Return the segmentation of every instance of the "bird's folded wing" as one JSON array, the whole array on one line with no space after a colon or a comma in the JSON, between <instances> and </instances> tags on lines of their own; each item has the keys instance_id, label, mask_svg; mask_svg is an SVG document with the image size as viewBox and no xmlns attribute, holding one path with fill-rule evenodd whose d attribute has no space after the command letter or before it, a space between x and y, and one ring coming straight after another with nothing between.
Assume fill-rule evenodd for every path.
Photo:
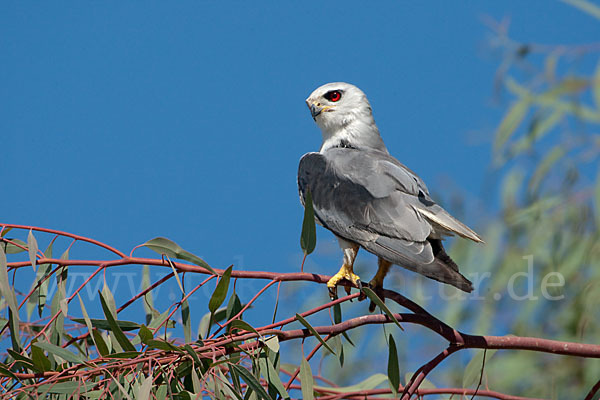
<instances>
[{"instance_id":1,"label":"bird's folded wing","mask_svg":"<svg viewBox=\"0 0 600 400\"><path fill-rule=\"evenodd\" d=\"M417 198L402 191L393 190L393 180L381 177L366 165L363 164L365 175L361 175L360 170L353 167L346 171L328 156L317 153L309 153L301 159L298 174L298 183L301 196L310 188L316 216L323 225L338 235L357 242L374 238L378 235L382 235L411 242L425 242L431 231L431 224L410 205ZM360 157L352 157L356 154L350 151L349 155L358 164L371 161ZM373 195L372 190L378 191L378 196ZM335 156L344 157L340 152Z\"/></svg>"}]
</instances>

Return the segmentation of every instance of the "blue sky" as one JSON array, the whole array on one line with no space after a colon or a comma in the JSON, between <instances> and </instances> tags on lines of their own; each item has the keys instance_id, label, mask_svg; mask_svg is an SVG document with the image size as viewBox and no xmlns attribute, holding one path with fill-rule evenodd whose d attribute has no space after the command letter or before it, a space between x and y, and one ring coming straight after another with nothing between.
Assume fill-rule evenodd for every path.
<instances>
[{"instance_id":1,"label":"blue sky","mask_svg":"<svg viewBox=\"0 0 600 400\"><path fill-rule=\"evenodd\" d=\"M298 159L306 152L318 150L322 138L303 101L318 86L329 81L348 81L364 89L373 106L375 117L390 151L426 181L434 194L454 189L478 199L488 167L490 137L503 111L492 102L492 82L497 62L486 50L489 31L481 19L487 15L497 20L510 16L513 39L550 43L582 43L598 35L594 19L558 1L509 1L417 2L401 1L366 5L362 2L272 2L266 7L253 2L127 2L4 3L0 17L1 88L0 115L3 189L0 201L3 222L34 225L64 230L102 240L125 251L155 236L166 236L220 268L235 262L236 268L293 271L299 270L299 235L303 210L298 201L296 178ZM332 250L333 236L320 228L318 234L320 251L330 255L318 272L335 272L340 255Z\"/></svg>"}]
</instances>

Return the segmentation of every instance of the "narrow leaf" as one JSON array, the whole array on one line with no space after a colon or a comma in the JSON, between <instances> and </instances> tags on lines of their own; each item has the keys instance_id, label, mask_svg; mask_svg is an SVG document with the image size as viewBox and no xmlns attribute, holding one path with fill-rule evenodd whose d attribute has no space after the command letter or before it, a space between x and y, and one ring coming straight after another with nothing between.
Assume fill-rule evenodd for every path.
<instances>
[{"instance_id":1,"label":"narrow leaf","mask_svg":"<svg viewBox=\"0 0 600 400\"><path fill-rule=\"evenodd\" d=\"M105 315L108 321L112 331L121 347L126 351L137 351L133 345L125 335L117 323L106 302L100 290L98 293L100 297L102 307Z\"/></svg>"},{"instance_id":2,"label":"narrow leaf","mask_svg":"<svg viewBox=\"0 0 600 400\"><path fill-rule=\"evenodd\" d=\"M184 300L181 304L181 323L183 326L183 338L186 343L190 343L192 340L192 325L190 321L190 306L187 300Z\"/></svg>"},{"instance_id":3,"label":"narrow leaf","mask_svg":"<svg viewBox=\"0 0 600 400\"><path fill-rule=\"evenodd\" d=\"M96 329L95 328L92 332L93 337L96 344L96 347L99 355L104 357L109 355L110 352L106 343L100 332Z\"/></svg>"},{"instance_id":4,"label":"narrow leaf","mask_svg":"<svg viewBox=\"0 0 600 400\"><path fill-rule=\"evenodd\" d=\"M43 279L47 276L52 272L52 264L43 264L38 266L38 270L36 276L36 282L42 282L39 287L38 292L37 300L38 314L41 318L45 306L47 301L47 297L49 284L49 279ZM53 242L50 243L44 252L44 258L52 258L53 248Z\"/></svg>"},{"instance_id":5,"label":"narrow leaf","mask_svg":"<svg viewBox=\"0 0 600 400\"><path fill-rule=\"evenodd\" d=\"M478 350L474 357L470 361L467 365L464 371L462 386L463 388L467 388L477 384L481 375L482 371L482 367L484 364L484 354L486 354L486 362L495 354L497 350Z\"/></svg>"},{"instance_id":6,"label":"narrow leaf","mask_svg":"<svg viewBox=\"0 0 600 400\"><path fill-rule=\"evenodd\" d=\"M136 399L146 400L150 399L152 386L153 382L153 377L151 373L146 379L144 379L136 397Z\"/></svg>"},{"instance_id":7,"label":"narrow leaf","mask_svg":"<svg viewBox=\"0 0 600 400\"><path fill-rule=\"evenodd\" d=\"M51 363L49 359L45 355L42 349L34 345L36 343L32 343L31 350L31 358L35 367L39 370L43 372L52 370Z\"/></svg>"},{"instance_id":8,"label":"narrow leaf","mask_svg":"<svg viewBox=\"0 0 600 400\"><path fill-rule=\"evenodd\" d=\"M146 324L150 324L154 315L153 311L155 311L153 306L154 306L152 291L150 289L144 296L144 300L143 304L146 315ZM142 282L142 290L147 290L150 286L150 270L148 265L143 265Z\"/></svg>"},{"instance_id":9,"label":"narrow leaf","mask_svg":"<svg viewBox=\"0 0 600 400\"><path fill-rule=\"evenodd\" d=\"M564 156L566 152L563 145L557 145L550 151L538 165L529 183L529 187L532 192L536 192L538 188L544 177L548 174L552 167L558 160Z\"/></svg>"},{"instance_id":10,"label":"narrow leaf","mask_svg":"<svg viewBox=\"0 0 600 400\"><path fill-rule=\"evenodd\" d=\"M259 337L261 336L259 332L248 323L242 320L234 320L230 323L233 329L234 328L235 328L243 330L257 334Z\"/></svg>"},{"instance_id":11,"label":"narrow leaf","mask_svg":"<svg viewBox=\"0 0 600 400\"><path fill-rule=\"evenodd\" d=\"M153 339L151 340L150 340L146 343L150 349L158 349L166 351L181 352L181 350L179 347L175 346L167 341L163 340L159 340Z\"/></svg>"},{"instance_id":12,"label":"narrow leaf","mask_svg":"<svg viewBox=\"0 0 600 400\"><path fill-rule=\"evenodd\" d=\"M385 304L377 295L373 290L365 286L362 289L363 293L372 301L383 310L386 315L402 330L404 330L394 315Z\"/></svg>"},{"instance_id":13,"label":"narrow leaf","mask_svg":"<svg viewBox=\"0 0 600 400\"><path fill-rule=\"evenodd\" d=\"M10 240L10 244L9 242L4 242L2 247L3 247L5 254L17 254L26 251L24 248L26 249L27 248L27 244L21 240L16 238L11 238L6 240ZM19 246L16 245L18 244Z\"/></svg>"},{"instance_id":14,"label":"narrow leaf","mask_svg":"<svg viewBox=\"0 0 600 400\"><path fill-rule=\"evenodd\" d=\"M600 62L599 62L596 68L596 70L593 78L592 87L595 102L597 110L600 110Z\"/></svg>"},{"instance_id":15,"label":"narrow leaf","mask_svg":"<svg viewBox=\"0 0 600 400\"><path fill-rule=\"evenodd\" d=\"M1 364L0 367L0 375L3 375L9 377L15 381L16 382L14 383L19 382L19 378L3 364Z\"/></svg>"},{"instance_id":16,"label":"narrow leaf","mask_svg":"<svg viewBox=\"0 0 600 400\"><path fill-rule=\"evenodd\" d=\"M138 329L142 326L139 324L134 322L128 321L115 320L115 321L122 331L129 331ZM107 330L111 330L111 326L108 320L94 319L90 319L90 324L94 327L100 329ZM85 319L77 318L73 318L72 321L79 323L86 323Z\"/></svg>"},{"instance_id":17,"label":"narrow leaf","mask_svg":"<svg viewBox=\"0 0 600 400\"><path fill-rule=\"evenodd\" d=\"M325 348L333 354L337 354L333 350L324 340L318 333L300 314L296 313L296 319L309 330L314 337L318 339Z\"/></svg>"},{"instance_id":18,"label":"narrow leaf","mask_svg":"<svg viewBox=\"0 0 600 400\"><path fill-rule=\"evenodd\" d=\"M375 388L385 382L388 381L388 377L386 375L379 373L373 375L354 385L343 387L326 387L316 386L315 389L326 389L333 392L340 393L371 390Z\"/></svg>"},{"instance_id":19,"label":"narrow leaf","mask_svg":"<svg viewBox=\"0 0 600 400\"><path fill-rule=\"evenodd\" d=\"M270 360L266 357L261 357L259 360L261 373L264 379L268 382L270 387L274 388L279 395L282 399L290 399L290 396L286 390L278 374Z\"/></svg>"},{"instance_id":20,"label":"narrow leaf","mask_svg":"<svg viewBox=\"0 0 600 400\"><path fill-rule=\"evenodd\" d=\"M389 344L388 367L388 377L390 384L391 388L395 395L398 393L400 382L400 377L398 357L396 345L392 335L389 333Z\"/></svg>"},{"instance_id":21,"label":"narrow leaf","mask_svg":"<svg viewBox=\"0 0 600 400\"><path fill-rule=\"evenodd\" d=\"M334 323L337 324L341 323L342 319L341 305L338 303L333 306L333 311ZM354 347L356 346L354 344L345 331L342 331L342 334L345 339Z\"/></svg>"},{"instance_id":22,"label":"narrow leaf","mask_svg":"<svg viewBox=\"0 0 600 400\"><path fill-rule=\"evenodd\" d=\"M167 260L172 270L174 276L181 291L183 296L185 296L185 291L177 270L171 260L167 257Z\"/></svg>"},{"instance_id":23,"label":"narrow leaf","mask_svg":"<svg viewBox=\"0 0 600 400\"><path fill-rule=\"evenodd\" d=\"M209 301L208 307L210 312L214 313L222 304L226 298L229 286L230 278L232 270L232 265L226 269L219 281Z\"/></svg>"},{"instance_id":24,"label":"narrow leaf","mask_svg":"<svg viewBox=\"0 0 600 400\"><path fill-rule=\"evenodd\" d=\"M306 359L303 357L301 362L300 371L300 375L302 396L304 400L314 400L314 380L310 366Z\"/></svg>"},{"instance_id":25,"label":"narrow leaf","mask_svg":"<svg viewBox=\"0 0 600 400\"><path fill-rule=\"evenodd\" d=\"M8 277L7 264L6 256L3 249L0 247L0 293L4 298L8 304L9 308L9 327L11 335L12 348L17 352L21 350L19 323L19 313L16 296L14 291L10 284Z\"/></svg>"},{"instance_id":26,"label":"narrow leaf","mask_svg":"<svg viewBox=\"0 0 600 400\"><path fill-rule=\"evenodd\" d=\"M272 399L255 377L246 369L236 364L228 363L229 367L235 371L248 386L248 388L253 390L256 395L260 398L270 400Z\"/></svg>"},{"instance_id":27,"label":"narrow leaf","mask_svg":"<svg viewBox=\"0 0 600 400\"><path fill-rule=\"evenodd\" d=\"M142 343L146 344L151 340L153 340L153 334L151 330L149 329L144 325L142 325L139 330L138 332L138 336L139 336Z\"/></svg>"},{"instance_id":28,"label":"narrow leaf","mask_svg":"<svg viewBox=\"0 0 600 400\"><path fill-rule=\"evenodd\" d=\"M520 124L527 114L530 105L530 101L528 97L525 97L513 103L509 110L501 122L495 134L494 145L494 150L497 151L505 144Z\"/></svg>"},{"instance_id":29,"label":"narrow leaf","mask_svg":"<svg viewBox=\"0 0 600 400\"><path fill-rule=\"evenodd\" d=\"M600 20L600 7L597 5L587 0L561 0L564 2L578 8L582 11Z\"/></svg>"},{"instance_id":30,"label":"narrow leaf","mask_svg":"<svg viewBox=\"0 0 600 400\"><path fill-rule=\"evenodd\" d=\"M142 245L162 255L187 261L204 268L208 270L213 274L218 275L203 259L183 249L176 243L166 238L161 237L157 237L146 242Z\"/></svg>"},{"instance_id":31,"label":"narrow leaf","mask_svg":"<svg viewBox=\"0 0 600 400\"><path fill-rule=\"evenodd\" d=\"M302 227L301 238L300 243L305 255L307 255L313 252L315 248L316 244L316 230L312 197L311 192L308 187L305 194L304 205L305 209Z\"/></svg>"},{"instance_id":32,"label":"narrow leaf","mask_svg":"<svg viewBox=\"0 0 600 400\"><path fill-rule=\"evenodd\" d=\"M274 335L268 338L260 338L259 340L267 346L272 352L277 353L279 352L280 347L279 340L277 335Z\"/></svg>"},{"instance_id":33,"label":"narrow leaf","mask_svg":"<svg viewBox=\"0 0 600 400\"><path fill-rule=\"evenodd\" d=\"M37 260L38 244L36 239L33 234L33 230L30 230L28 236L27 240L27 244L29 256L30 261L34 272L36 271Z\"/></svg>"},{"instance_id":34,"label":"narrow leaf","mask_svg":"<svg viewBox=\"0 0 600 400\"><path fill-rule=\"evenodd\" d=\"M60 357L66 361L79 364L85 362L81 356L61 347L52 344L47 342L36 342L31 346L35 346L41 349Z\"/></svg>"}]
</instances>

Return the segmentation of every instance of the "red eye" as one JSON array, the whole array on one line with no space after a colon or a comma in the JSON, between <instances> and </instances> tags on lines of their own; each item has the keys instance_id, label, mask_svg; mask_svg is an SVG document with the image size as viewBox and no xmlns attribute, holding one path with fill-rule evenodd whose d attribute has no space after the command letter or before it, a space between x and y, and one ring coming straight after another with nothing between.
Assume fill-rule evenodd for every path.
<instances>
[{"instance_id":1,"label":"red eye","mask_svg":"<svg viewBox=\"0 0 600 400\"><path fill-rule=\"evenodd\" d=\"M323 96L326 98L326 99L332 102L336 102L340 100L342 96L341 92L336 90L328 92Z\"/></svg>"}]
</instances>

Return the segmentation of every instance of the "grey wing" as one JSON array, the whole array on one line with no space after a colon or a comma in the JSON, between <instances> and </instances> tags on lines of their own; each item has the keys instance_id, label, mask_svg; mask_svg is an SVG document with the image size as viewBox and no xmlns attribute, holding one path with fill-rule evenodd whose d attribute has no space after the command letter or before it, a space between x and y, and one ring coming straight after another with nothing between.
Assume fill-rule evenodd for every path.
<instances>
[{"instance_id":1,"label":"grey wing","mask_svg":"<svg viewBox=\"0 0 600 400\"><path fill-rule=\"evenodd\" d=\"M417 191L428 191L420 179L415 180L408 171L404 176L396 174L387 174L378 168L378 155L370 155L366 152L350 149L335 149L323 155L318 153L308 153L301 159L298 174L298 181L301 199L310 187L315 211L315 218L324 226L345 239L358 243L371 252L389 261L437 280L452 284L464 290L470 291L470 283L459 273L455 263L445 263L438 260L428 239L432 232L432 225L413 205L420 200L413 193Z\"/></svg>"},{"instance_id":2,"label":"grey wing","mask_svg":"<svg viewBox=\"0 0 600 400\"><path fill-rule=\"evenodd\" d=\"M357 151L349 152L345 149L334 149L331 158L338 170L345 171L350 179L365 186L374 197L383 197L391 195L398 191L410 196L409 205L429 222L432 226L434 236L439 238L456 234L476 242L483 242L480 236L467 226L455 218L431 199L426 185L417 175L389 154L376 151ZM365 169L372 172L365 174Z\"/></svg>"}]
</instances>

